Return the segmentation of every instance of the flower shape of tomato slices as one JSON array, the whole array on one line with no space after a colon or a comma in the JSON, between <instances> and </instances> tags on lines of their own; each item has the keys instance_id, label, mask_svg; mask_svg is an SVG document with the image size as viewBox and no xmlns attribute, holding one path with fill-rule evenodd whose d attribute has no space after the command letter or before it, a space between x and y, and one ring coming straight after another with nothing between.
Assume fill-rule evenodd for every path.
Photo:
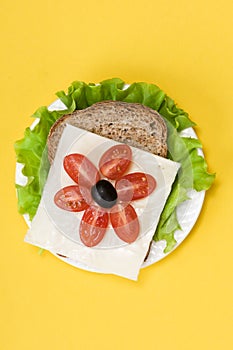
<instances>
[{"instance_id":1,"label":"flower shape of tomato slices","mask_svg":"<svg viewBox=\"0 0 233 350\"><path fill-rule=\"evenodd\" d=\"M140 230L140 226L137 214L131 202L142 199L150 195L156 189L156 181L153 176L142 172L126 173L129 169L132 162L132 150L128 145L120 144L111 147L101 157L98 165L100 170L84 155L76 153L67 155L64 159L63 164L65 171L76 184L65 187L61 189L55 194L54 199L55 204L61 209L74 212L79 212L84 211L79 228L79 232L80 238L84 245L91 247L95 246L101 242L110 223L118 237L125 242L130 243L134 242L138 237Z\"/></svg>"}]
</instances>

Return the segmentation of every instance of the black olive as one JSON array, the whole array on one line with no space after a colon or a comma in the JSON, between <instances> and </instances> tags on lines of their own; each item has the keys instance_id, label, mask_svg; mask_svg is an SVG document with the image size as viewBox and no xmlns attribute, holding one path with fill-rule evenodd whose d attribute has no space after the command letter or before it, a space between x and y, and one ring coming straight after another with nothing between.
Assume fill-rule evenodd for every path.
<instances>
[{"instance_id":1,"label":"black olive","mask_svg":"<svg viewBox=\"0 0 233 350\"><path fill-rule=\"evenodd\" d=\"M114 206L116 204L117 200L117 194L116 190L110 182L106 180L100 180L92 187L91 191L92 197L95 201L99 205L104 208L110 208Z\"/></svg>"}]
</instances>

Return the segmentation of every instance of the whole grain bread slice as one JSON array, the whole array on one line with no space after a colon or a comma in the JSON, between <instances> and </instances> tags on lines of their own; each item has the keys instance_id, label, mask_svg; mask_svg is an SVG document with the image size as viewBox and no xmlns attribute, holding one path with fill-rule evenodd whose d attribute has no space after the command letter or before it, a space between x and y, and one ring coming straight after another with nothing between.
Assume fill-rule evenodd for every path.
<instances>
[{"instance_id":1,"label":"whole grain bread slice","mask_svg":"<svg viewBox=\"0 0 233 350\"><path fill-rule=\"evenodd\" d=\"M77 110L70 114L65 115L56 121L50 130L47 141L48 151L48 157L51 164L55 156L59 141L65 126L69 124L110 139L130 145L163 157L167 156L167 128L164 120L157 111L138 103L130 103L118 101L103 101L94 104L86 109L81 110ZM144 261L148 258L151 247L152 241L151 242L146 255Z\"/></svg>"},{"instance_id":2,"label":"whole grain bread slice","mask_svg":"<svg viewBox=\"0 0 233 350\"><path fill-rule=\"evenodd\" d=\"M119 101L103 101L94 104L86 109L81 110L77 110L70 114L65 115L56 121L50 130L47 141L48 151L48 157L51 164L55 156L59 141L66 124L72 125L107 138L133 146L163 157L167 156L167 128L165 122L158 112L150 108L138 103L130 103Z\"/></svg>"}]
</instances>

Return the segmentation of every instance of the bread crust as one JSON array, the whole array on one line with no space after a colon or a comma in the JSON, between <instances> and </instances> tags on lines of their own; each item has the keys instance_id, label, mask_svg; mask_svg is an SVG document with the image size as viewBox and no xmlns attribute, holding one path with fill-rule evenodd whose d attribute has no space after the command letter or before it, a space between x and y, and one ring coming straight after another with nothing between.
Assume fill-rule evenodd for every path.
<instances>
[{"instance_id":1,"label":"bread crust","mask_svg":"<svg viewBox=\"0 0 233 350\"><path fill-rule=\"evenodd\" d=\"M66 125L69 124L80 128L114 140L118 142L126 143L130 146L136 147L160 156L166 157L167 153L167 128L164 120L157 111L150 108L139 103L131 103L119 101L100 101L85 109L81 110L77 110L70 114L65 115L58 119L53 125L50 130L47 141L48 151L48 157L51 164L53 162L61 135Z\"/></svg>"}]
</instances>

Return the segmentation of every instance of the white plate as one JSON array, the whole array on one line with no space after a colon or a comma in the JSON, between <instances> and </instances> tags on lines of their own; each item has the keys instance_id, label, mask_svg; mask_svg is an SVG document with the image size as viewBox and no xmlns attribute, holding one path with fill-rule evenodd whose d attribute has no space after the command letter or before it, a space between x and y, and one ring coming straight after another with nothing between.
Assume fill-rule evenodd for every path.
<instances>
[{"instance_id":1,"label":"white plate","mask_svg":"<svg viewBox=\"0 0 233 350\"><path fill-rule=\"evenodd\" d=\"M180 245L190 232L195 224L197 219L199 215L204 201L205 191L198 192L192 189L188 194L190 199L184 202L178 206L177 211L178 220L180 225L182 229L175 232L175 238L177 242L174 248L168 253L163 252L166 245L166 241L162 240L157 242L153 241L152 244L149 255L146 261L142 264L142 268L149 266L157 262L165 257L173 251ZM59 255L52 251L50 252L60 259L71 265L81 269L93 272L98 272L100 271L91 268L77 261ZM26 184L26 179L22 174L21 170L24 165L16 163L16 183L22 185ZM62 110L66 108L64 104L59 100L58 99L47 108L51 111L54 110ZM198 137L192 128L189 128L182 131L181 135L196 138ZM30 227L30 221L27 215L24 215L24 218L28 226ZM35 120L31 127L32 128L39 122ZM203 156L202 150L199 150L199 154Z\"/></svg>"}]
</instances>

